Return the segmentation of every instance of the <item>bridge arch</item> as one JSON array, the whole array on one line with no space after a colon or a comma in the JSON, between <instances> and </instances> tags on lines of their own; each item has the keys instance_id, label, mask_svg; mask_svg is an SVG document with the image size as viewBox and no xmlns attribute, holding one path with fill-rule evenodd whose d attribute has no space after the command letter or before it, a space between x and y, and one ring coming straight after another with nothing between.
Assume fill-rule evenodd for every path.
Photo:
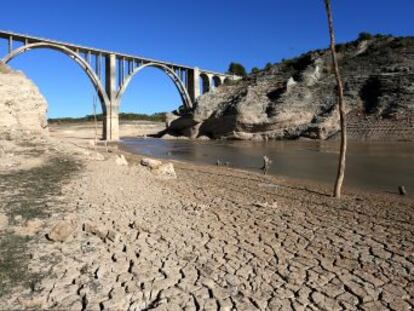
<instances>
[{"instance_id":1,"label":"bridge arch","mask_svg":"<svg viewBox=\"0 0 414 311\"><path fill-rule=\"evenodd\" d=\"M76 62L83 70L86 74L97 91L98 95L101 99L102 111L105 112L110 103L108 96L98 77L93 70L89 64L79 54L72 50L64 46L51 43L43 42L28 44L16 49L4 57L2 60L6 64L19 55L24 53L32 49L36 49L47 48L58 51L63 53Z\"/></svg>"},{"instance_id":2,"label":"bridge arch","mask_svg":"<svg viewBox=\"0 0 414 311\"><path fill-rule=\"evenodd\" d=\"M117 93L116 98L116 105L118 106L120 105L121 99L127 88L129 84L137 73L138 73L145 68L149 67L153 67L159 69L167 74L172 81L176 87L182 99L182 101L187 110L192 108L192 102L188 92L184 84L177 74L175 73L173 69L163 64L152 62L141 65L135 69L126 79L121 86Z\"/></svg>"}]
</instances>

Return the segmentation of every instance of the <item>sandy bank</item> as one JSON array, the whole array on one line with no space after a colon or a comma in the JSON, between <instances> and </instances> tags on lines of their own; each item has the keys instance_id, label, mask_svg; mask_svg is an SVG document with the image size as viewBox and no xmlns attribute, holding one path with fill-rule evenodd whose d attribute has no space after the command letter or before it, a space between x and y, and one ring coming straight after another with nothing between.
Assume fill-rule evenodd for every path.
<instances>
[{"instance_id":1,"label":"sandy bank","mask_svg":"<svg viewBox=\"0 0 414 311\"><path fill-rule=\"evenodd\" d=\"M94 122L80 122L78 123L49 123L49 130L52 136L58 138L63 138L80 141L85 140L90 140L95 138L95 131L100 139L102 131L102 122L99 121L96 128ZM120 121L120 137L140 137L147 135L155 134L165 129L165 123L161 122L143 121Z\"/></svg>"}]
</instances>

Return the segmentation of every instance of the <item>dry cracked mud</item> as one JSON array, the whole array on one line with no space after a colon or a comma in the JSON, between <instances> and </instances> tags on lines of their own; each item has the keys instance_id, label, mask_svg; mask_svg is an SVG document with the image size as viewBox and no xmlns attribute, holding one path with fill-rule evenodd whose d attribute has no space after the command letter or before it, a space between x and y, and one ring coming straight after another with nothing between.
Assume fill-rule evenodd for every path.
<instances>
[{"instance_id":1,"label":"dry cracked mud","mask_svg":"<svg viewBox=\"0 0 414 311\"><path fill-rule=\"evenodd\" d=\"M12 291L0 296L0 306L7 309L88 310L411 310L414 306L414 201L365 193L349 194L339 201L324 194L326 190L313 186L303 187L280 178L263 176L236 170L179 163L174 163L178 179L162 180L140 166L135 156L128 156L129 166L117 166L112 154L105 154L105 161L83 160L84 166L67 181L59 183L59 200L55 200L43 225L27 245L27 274L42 277L17 285ZM45 236L56 223L62 220L73 224L73 234L63 243L48 240Z\"/></svg>"}]
</instances>

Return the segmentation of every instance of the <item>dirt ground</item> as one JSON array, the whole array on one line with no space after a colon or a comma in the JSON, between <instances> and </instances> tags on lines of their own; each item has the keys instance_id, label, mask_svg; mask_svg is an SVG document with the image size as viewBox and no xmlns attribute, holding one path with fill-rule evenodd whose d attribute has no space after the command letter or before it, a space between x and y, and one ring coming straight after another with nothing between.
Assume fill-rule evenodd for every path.
<instances>
[{"instance_id":1,"label":"dirt ground","mask_svg":"<svg viewBox=\"0 0 414 311\"><path fill-rule=\"evenodd\" d=\"M329 197L330 190L314 184L299 184L285 179L227 168L174 162L177 179L163 178L139 164L140 156L125 154L128 165L119 160L117 147L104 148L80 145L78 141L50 139L42 141L27 141L4 149L0 173L0 310L245 310L411 310L414 306L414 202L408 199L364 193L348 193L340 200Z\"/></svg>"}]
</instances>

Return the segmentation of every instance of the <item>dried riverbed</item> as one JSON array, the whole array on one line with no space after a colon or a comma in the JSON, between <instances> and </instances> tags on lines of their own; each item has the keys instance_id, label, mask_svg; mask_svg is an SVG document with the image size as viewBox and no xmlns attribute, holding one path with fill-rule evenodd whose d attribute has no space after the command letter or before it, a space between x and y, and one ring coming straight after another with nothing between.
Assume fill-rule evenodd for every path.
<instances>
[{"instance_id":1,"label":"dried riverbed","mask_svg":"<svg viewBox=\"0 0 414 311\"><path fill-rule=\"evenodd\" d=\"M317 310L411 310L414 304L414 205L412 200L368 193L348 193L341 202L330 197L328 189L312 184L298 184L286 179L219 167L194 165L174 162L178 178L164 180L138 164L139 156L127 155L129 166L116 165L116 149L111 152L82 148L68 143L50 142L38 147L26 147L14 157L15 165L0 168L0 212L9 220L0 233L2 288L7 289L0 292L0 306L10 309L121 310L280 310L300 309ZM49 241L46 237L55 225L64 222L70 224L73 229L64 242ZM39 161L29 168L19 166L18 158L36 150ZM20 247L17 258L11 250L16 244ZM15 270L15 274L8 274L8 266Z\"/></svg>"}]
</instances>

